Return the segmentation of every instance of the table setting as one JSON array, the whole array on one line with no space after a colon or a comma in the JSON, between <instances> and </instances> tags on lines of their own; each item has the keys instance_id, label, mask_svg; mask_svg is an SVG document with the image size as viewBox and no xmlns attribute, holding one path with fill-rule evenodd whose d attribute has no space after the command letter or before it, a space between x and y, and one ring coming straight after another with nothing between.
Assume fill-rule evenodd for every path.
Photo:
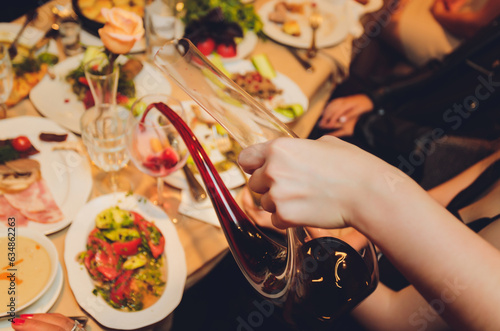
<instances>
[{"instance_id":1,"label":"table setting","mask_svg":"<svg viewBox=\"0 0 500 331\"><path fill-rule=\"evenodd\" d=\"M36 60L36 70L26 72L40 74L36 81L18 70L21 57L0 56L0 98L20 89L13 82L22 78L31 83L19 100L9 103L0 121L0 170L15 180L7 186L0 184L0 226L3 235L15 227L17 241L32 236L39 244L48 238L48 250L52 250L50 280L32 303L15 313L57 312L76 319L82 317L92 329L148 330L153 327L168 326L185 289L204 277L236 243L227 241L229 224L221 223L221 207L214 208L217 199L195 152L169 116L165 116L163 104L173 108L194 133L226 192L225 197L236 205L247 178L234 160L240 148L277 136L267 123L279 123L279 134L305 136L329 94L329 76L332 72L331 62L320 55L347 41L356 28L337 20L339 27L328 30L328 14L340 8L336 2L317 1L322 17L317 27L304 34L308 38L288 41L275 31L268 17L277 1L238 2L237 10L252 10L254 16L234 31L234 25L221 24L220 17L232 15L231 10L221 5L215 14L195 1L171 1L169 14L175 21L172 36L192 53L203 73L197 79L175 74L165 44L150 44L147 8L155 2L134 1L125 15L115 9L121 6L112 2L103 22L89 14L93 1L50 1L40 9L61 27L62 18L70 14L80 30L74 55L62 42L61 35L53 37L53 26L42 28L38 20L0 24L0 40L8 45L18 38L18 52ZM157 264L161 273L155 284L160 284L156 303L132 302L131 297L152 295L126 293L110 288L108 284L137 282L132 288L146 286L139 280L154 272L143 266ZM306 71L288 52L288 47L306 50L311 46L312 30L317 30L315 45L320 54L299 56L314 65L315 72ZM122 40L107 32L106 24L118 24L123 19L136 24L126 28ZM219 37L213 33L205 34L194 28L200 21L216 31L231 31ZM37 206L54 206L50 213L20 204L26 196ZM18 161L31 163L28 173L32 178L27 185L24 172L15 167ZM11 330L7 310L0 320L0 330ZM201 185L202 195L194 193L188 177ZM103 225L101 215L108 212L112 221ZM149 244L133 247L139 237ZM109 272L118 265L126 267L119 273ZM13 142L26 137L28 147ZM109 245L115 253L109 254L102 248ZM182 38L189 35L193 38L193 44ZM356 20L366 8L357 9ZM357 8L347 1L344 7ZM15 214L16 224L8 222ZM311 29L308 20L304 31ZM163 249L156 253L160 242Z\"/></svg>"}]
</instances>

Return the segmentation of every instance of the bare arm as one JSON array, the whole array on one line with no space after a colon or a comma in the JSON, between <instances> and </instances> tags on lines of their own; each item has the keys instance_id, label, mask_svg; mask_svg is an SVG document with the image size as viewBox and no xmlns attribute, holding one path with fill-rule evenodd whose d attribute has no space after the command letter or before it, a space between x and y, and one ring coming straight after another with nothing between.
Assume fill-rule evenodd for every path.
<instances>
[{"instance_id":1,"label":"bare arm","mask_svg":"<svg viewBox=\"0 0 500 331\"><path fill-rule=\"evenodd\" d=\"M500 315L496 313L500 302L500 279L489 275L500 275L500 252L457 220L406 175L373 156L330 136L314 141L291 139L282 139L248 148L240 154L240 162L247 172L253 173L249 183L251 189L263 194L262 207L272 213L273 224L279 227L301 225L328 228L352 226L371 239L415 287L415 288L431 305L453 286L461 291L453 300L443 300L444 308L440 317L451 327L458 330L496 330L500 324ZM405 307L401 304L392 304L389 295L385 293L373 307ZM379 329L391 330L391 316L386 316L388 325L381 324ZM418 301L418 297L407 297L403 303L411 305ZM359 313L361 318L373 319L374 315L367 310L365 314ZM401 317L404 312L396 310L392 313Z\"/></svg>"}]
</instances>

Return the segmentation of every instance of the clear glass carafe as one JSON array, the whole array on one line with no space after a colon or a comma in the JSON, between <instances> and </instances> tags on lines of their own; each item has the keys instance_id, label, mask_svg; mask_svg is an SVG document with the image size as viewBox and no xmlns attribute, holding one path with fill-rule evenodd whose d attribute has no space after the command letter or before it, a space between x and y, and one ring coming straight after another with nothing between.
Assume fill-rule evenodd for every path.
<instances>
[{"instance_id":1,"label":"clear glass carafe","mask_svg":"<svg viewBox=\"0 0 500 331\"><path fill-rule=\"evenodd\" d=\"M370 294L376 287L378 280L378 270L375 250L370 241L353 229L342 229L333 231L298 227L288 229L286 235L286 246L271 240L250 220L240 208L219 176L202 147L187 125L163 104L149 105L158 108L176 127L185 141L204 181L232 253L246 279L262 296L282 308L284 319L299 330L319 330L331 327L337 318L349 311ZM186 39L169 42L156 54L155 63L204 109L220 123L242 147L280 137L297 137L294 133L276 118L260 103L245 92L219 70Z\"/></svg>"}]
</instances>

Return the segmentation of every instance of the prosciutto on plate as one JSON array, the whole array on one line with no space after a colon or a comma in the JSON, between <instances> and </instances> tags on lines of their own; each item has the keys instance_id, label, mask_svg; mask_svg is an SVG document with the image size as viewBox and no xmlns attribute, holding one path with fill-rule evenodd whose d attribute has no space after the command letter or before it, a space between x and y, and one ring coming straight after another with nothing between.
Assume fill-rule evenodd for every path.
<instances>
[{"instance_id":1,"label":"prosciutto on plate","mask_svg":"<svg viewBox=\"0 0 500 331\"><path fill-rule=\"evenodd\" d=\"M23 215L19 210L11 206L7 200L3 195L0 195L0 221L6 225L7 227L8 225L8 218L15 218L16 223L16 226L26 226L28 223L28 218Z\"/></svg>"},{"instance_id":2,"label":"prosciutto on plate","mask_svg":"<svg viewBox=\"0 0 500 331\"><path fill-rule=\"evenodd\" d=\"M3 193L6 201L28 219L40 223L54 223L62 220L64 216L54 200L51 193L43 179L41 179L31 184L26 190L14 193Z\"/></svg>"},{"instance_id":3,"label":"prosciutto on plate","mask_svg":"<svg viewBox=\"0 0 500 331\"><path fill-rule=\"evenodd\" d=\"M52 195L44 179L40 177L39 165L38 161L26 159L8 162L0 166L0 220L6 223L9 217L15 217L17 226L22 226L27 224L29 220L41 223L53 223L58 222L64 219L64 215L54 200Z\"/></svg>"}]
</instances>

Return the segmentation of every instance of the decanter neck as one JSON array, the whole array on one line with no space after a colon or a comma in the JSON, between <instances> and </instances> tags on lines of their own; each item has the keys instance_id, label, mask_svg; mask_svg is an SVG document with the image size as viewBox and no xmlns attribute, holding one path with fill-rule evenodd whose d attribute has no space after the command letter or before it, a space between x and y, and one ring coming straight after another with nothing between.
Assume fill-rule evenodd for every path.
<instances>
[{"instance_id":1,"label":"decanter neck","mask_svg":"<svg viewBox=\"0 0 500 331\"><path fill-rule=\"evenodd\" d=\"M221 227L229 244L230 249L242 272L255 289L264 296L271 299L279 299L286 293L292 270L289 249L266 236L246 215L238 205L216 170L197 138L183 120L169 107L162 103L156 103L148 106L147 111L152 108L156 108L171 121L184 141L199 171L220 222Z\"/></svg>"}]
</instances>

